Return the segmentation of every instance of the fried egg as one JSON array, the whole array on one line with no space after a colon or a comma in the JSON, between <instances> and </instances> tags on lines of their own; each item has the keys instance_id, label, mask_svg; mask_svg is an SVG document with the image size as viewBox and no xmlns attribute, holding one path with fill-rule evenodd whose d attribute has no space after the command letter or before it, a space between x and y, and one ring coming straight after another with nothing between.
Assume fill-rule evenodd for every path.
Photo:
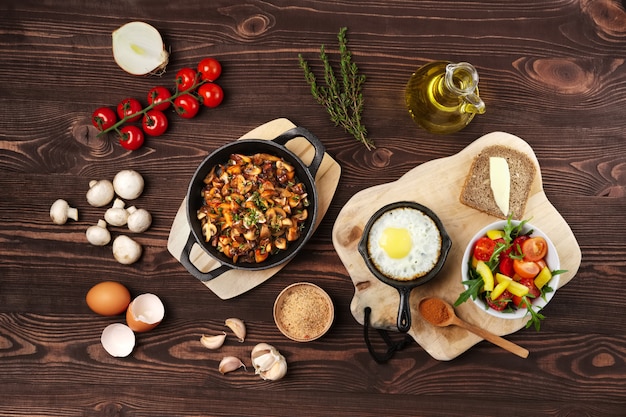
<instances>
[{"instance_id":1,"label":"fried egg","mask_svg":"<svg viewBox=\"0 0 626 417\"><path fill-rule=\"evenodd\" d=\"M391 279L402 281L412 280L425 275L434 268L440 257L442 241L440 233L435 221L421 211L410 207L401 207L383 213L371 226L368 239L368 251L371 261L380 272Z\"/></svg>"}]
</instances>

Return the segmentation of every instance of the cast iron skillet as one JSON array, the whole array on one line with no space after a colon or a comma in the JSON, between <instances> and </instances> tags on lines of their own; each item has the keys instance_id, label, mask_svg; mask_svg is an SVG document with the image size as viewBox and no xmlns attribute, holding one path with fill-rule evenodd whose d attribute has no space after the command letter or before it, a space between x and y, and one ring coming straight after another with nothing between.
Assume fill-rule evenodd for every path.
<instances>
[{"instance_id":1,"label":"cast iron skillet","mask_svg":"<svg viewBox=\"0 0 626 417\"><path fill-rule=\"evenodd\" d=\"M408 332L411 327L410 293L417 286L424 284L434 278L443 267L452 243L439 218L428 208L418 203L414 202L403 201L392 203L381 208L370 218L364 230L358 246L358 250L370 271L381 281L395 288L399 291L400 297L397 327L400 332ZM417 209L432 219L439 230L441 237L441 249L439 258L433 269L423 276L407 281L403 281L395 280L386 276L379 271L371 260L367 249L369 233L373 224L381 215L390 210L402 207L407 207Z\"/></svg>"},{"instance_id":2,"label":"cast iron skillet","mask_svg":"<svg viewBox=\"0 0 626 417\"><path fill-rule=\"evenodd\" d=\"M296 127L291 129L272 140L252 139L243 139L230 143L219 148L209 155L198 167L189 185L187 196L187 218L190 228L190 233L182 252L180 261L191 274L203 282L209 281L230 270L235 269L254 271L271 268L291 260L313 234L318 208L318 198L314 179L324 156L325 148L318 138L304 128ZM266 153L282 158L295 167L297 178L305 185L309 200L308 215L299 239L290 243L287 249L271 255L264 261L260 263L236 263L205 241L201 228L201 222L197 218L197 212L203 204L201 190L205 185L203 180L215 165L226 163L232 153L238 153L246 155L252 155L259 152ZM195 242L207 253L220 262L221 266L209 272L203 272L197 269L190 260L190 252ZM286 142L297 137L304 137L315 148L315 154L309 166L305 165L299 157L285 147Z\"/></svg>"}]
</instances>

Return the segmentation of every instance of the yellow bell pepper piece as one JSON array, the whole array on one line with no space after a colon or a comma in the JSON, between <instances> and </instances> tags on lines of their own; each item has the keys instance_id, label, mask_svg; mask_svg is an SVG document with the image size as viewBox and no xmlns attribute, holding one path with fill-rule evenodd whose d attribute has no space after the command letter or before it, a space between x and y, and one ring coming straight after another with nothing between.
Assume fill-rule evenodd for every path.
<instances>
[{"instance_id":1,"label":"yellow bell pepper piece","mask_svg":"<svg viewBox=\"0 0 626 417\"><path fill-rule=\"evenodd\" d=\"M487 231L486 236L491 239L494 240L496 240L500 238L504 238L504 232L505 231L501 230L493 229L495 230L491 230Z\"/></svg>"},{"instance_id":2,"label":"yellow bell pepper piece","mask_svg":"<svg viewBox=\"0 0 626 417\"><path fill-rule=\"evenodd\" d=\"M507 289L510 292L514 295L521 297L529 293L529 288L524 285L519 283L519 282L512 280L511 281Z\"/></svg>"},{"instance_id":3,"label":"yellow bell pepper piece","mask_svg":"<svg viewBox=\"0 0 626 417\"><path fill-rule=\"evenodd\" d=\"M484 291L493 291L494 287L494 277L492 272L488 265L483 261L478 261L476 267L476 272L482 277L484 285Z\"/></svg>"},{"instance_id":4,"label":"yellow bell pepper piece","mask_svg":"<svg viewBox=\"0 0 626 417\"><path fill-rule=\"evenodd\" d=\"M507 289L509 285L512 280L503 280L496 285L494 289L491 293L491 299L494 300L501 296L503 292Z\"/></svg>"},{"instance_id":5,"label":"yellow bell pepper piece","mask_svg":"<svg viewBox=\"0 0 626 417\"><path fill-rule=\"evenodd\" d=\"M540 289L552 279L552 274L550 270L547 266L544 266L540 272L537 276L534 281L534 284Z\"/></svg>"}]
</instances>

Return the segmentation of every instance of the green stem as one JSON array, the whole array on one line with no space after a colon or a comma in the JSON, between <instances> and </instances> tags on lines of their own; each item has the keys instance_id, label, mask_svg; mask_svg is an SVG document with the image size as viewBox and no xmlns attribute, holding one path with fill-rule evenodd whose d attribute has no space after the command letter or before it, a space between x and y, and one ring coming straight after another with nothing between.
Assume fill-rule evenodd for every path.
<instances>
[{"instance_id":1,"label":"green stem","mask_svg":"<svg viewBox=\"0 0 626 417\"><path fill-rule=\"evenodd\" d=\"M178 91L178 85L177 85L175 93L166 99L155 103L151 104L137 112L127 115L112 126L107 129L102 131L97 135L98 137L113 131L119 132L119 128L126 123L131 119L139 115L143 115L157 106L165 102L169 102L175 106L174 101L177 98L183 95L191 93L197 89L201 85L209 81L200 79L200 75L198 73L198 79L194 82L193 86L187 89L182 91Z\"/></svg>"}]
</instances>

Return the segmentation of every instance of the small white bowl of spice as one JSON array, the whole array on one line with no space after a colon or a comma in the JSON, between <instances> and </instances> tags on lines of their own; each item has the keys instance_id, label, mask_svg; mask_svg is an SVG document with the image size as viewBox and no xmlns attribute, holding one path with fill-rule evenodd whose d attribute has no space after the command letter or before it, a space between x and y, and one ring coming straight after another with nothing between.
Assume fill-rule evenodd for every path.
<instances>
[{"instance_id":1,"label":"small white bowl of spice","mask_svg":"<svg viewBox=\"0 0 626 417\"><path fill-rule=\"evenodd\" d=\"M274 320L279 330L288 338L300 342L306 342L321 338L330 328L334 319L334 306L330 297L323 289L314 284L306 282L300 282L289 285L279 294L274 304Z\"/></svg>"}]
</instances>

